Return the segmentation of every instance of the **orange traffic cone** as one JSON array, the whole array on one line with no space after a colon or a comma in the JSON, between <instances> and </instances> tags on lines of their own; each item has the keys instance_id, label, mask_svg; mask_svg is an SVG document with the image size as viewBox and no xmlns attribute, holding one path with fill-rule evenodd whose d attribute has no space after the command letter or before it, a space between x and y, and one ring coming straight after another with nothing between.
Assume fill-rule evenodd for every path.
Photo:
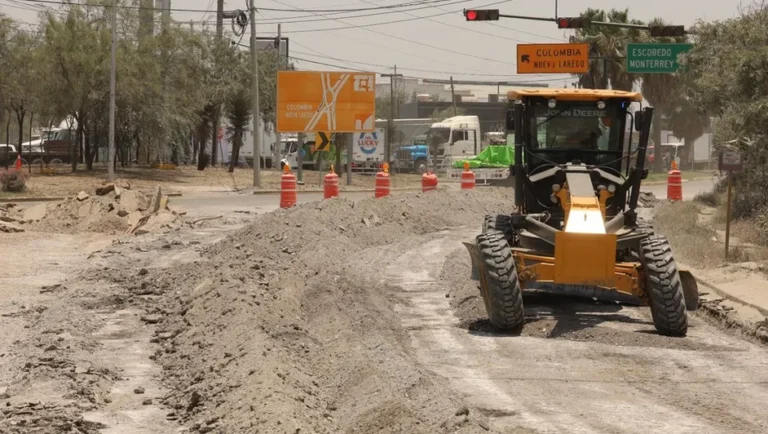
<instances>
[{"instance_id":1,"label":"orange traffic cone","mask_svg":"<svg viewBox=\"0 0 768 434\"><path fill-rule=\"evenodd\" d=\"M19 154L15 163L15 169L17 170L21 170L22 166L22 159L20 154Z\"/></svg>"}]
</instances>

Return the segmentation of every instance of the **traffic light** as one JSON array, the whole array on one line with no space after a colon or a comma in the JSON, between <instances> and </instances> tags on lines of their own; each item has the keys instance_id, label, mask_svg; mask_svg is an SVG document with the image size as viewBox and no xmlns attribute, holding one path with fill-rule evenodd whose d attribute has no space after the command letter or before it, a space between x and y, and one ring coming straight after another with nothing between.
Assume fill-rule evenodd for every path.
<instances>
[{"instance_id":1,"label":"traffic light","mask_svg":"<svg viewBox=\"0 0 768 434\"><path fill-rule=\"evenodd\" d=\"M560 18L557 20L559 29L573 29L587 27L590 25L591 21L589 18L572 17L570 18Z\"/></svg>"},{"instance_id":2,"label":"traffic light","mask_svg":"<svg viewBox=\"0 0 768 434\"><path fill-rule=\"evenodd\" d=\"M655 37L680 37L685 36L685 31L684 26L680 25L678 26L653 26L649 27L650 36Z\"/></svg>"},{"instance_id":3,"label":"traffic light","mask_svg":"<svg viewBox=\"0 0 768 434\"><path fill-rule=\"evenodd\" d=\"M495 21L499 20L499 9L473 9L471 10L464 10L464 14L466 18L466 21Z\"/></svg>"}]
</instances>

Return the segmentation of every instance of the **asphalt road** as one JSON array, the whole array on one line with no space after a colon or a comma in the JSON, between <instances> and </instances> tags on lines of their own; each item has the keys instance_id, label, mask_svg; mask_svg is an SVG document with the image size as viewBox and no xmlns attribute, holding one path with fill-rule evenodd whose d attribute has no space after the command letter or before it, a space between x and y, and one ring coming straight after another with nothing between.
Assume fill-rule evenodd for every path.
<instances>
[{"instance_id":1,"label":"asphalt road","mask_svg":"<svg viewBox=\"0 0 768 434\"><path fill-rule=\"evenodd\" d=\"M246 211L258 214L273 211L279 207L279 194L248 195L233 193L207 193L199 195L187 194L183 196L171 198L170 203L172 207L177 207L193 216L227 214ZM684 200L691 200L697 193L710 190L714 184L713 180L698 180L683 182L683 192ZM658 199L666 199L667 185L648 185L642 190L652 192ZM322 200L324 194L315 192L308 192L298 194L298 203L303 203ZM342 196L354 200L373 197L374 192L342 192ZM403 194L413 194L413 192L395 191L392 195ZM477 191L482 192L482 186Z\"/></svg>"}]
</instances>

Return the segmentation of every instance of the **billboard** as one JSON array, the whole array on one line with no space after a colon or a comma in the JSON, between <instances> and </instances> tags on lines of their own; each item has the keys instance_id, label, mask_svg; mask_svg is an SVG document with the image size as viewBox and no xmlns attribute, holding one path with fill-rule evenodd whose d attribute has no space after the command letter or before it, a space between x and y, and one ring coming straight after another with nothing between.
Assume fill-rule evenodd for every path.
<instances>
[{"instance_id":1,"label":"billboard","mask_svg":"<svg viewBox=\"0 0 768 434\"><path fill-rule=\"evenodd\" d=\"M372 132L375 128L375 73L364 72L279 71L277 81L276 132L309 132L324 131L329 133L344 132Z\"/></svg>"}]
</instances>

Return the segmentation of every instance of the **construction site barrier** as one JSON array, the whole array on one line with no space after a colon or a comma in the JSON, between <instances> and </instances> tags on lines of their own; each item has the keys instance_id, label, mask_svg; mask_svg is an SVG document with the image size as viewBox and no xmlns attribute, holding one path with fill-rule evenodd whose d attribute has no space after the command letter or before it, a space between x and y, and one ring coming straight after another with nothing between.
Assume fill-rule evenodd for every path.
<instances>
[{"instance_id":1,"label":"construction site barrier","mask_svg":"<svg viewBox=\"0 0 768 434\"><path fill-rule=\"evenodd\" d=\"M331 171L325 175L324 180L324 199L328 199L340 196L339 195L339 177L334 171L333 165L331 165Z\"/></svg>"},{"instance_id":2,"label":"construction site barrier","mask_svg":"<svg viewBox=\"0 0 768 434\"><path fill-rule=\"evenodd\" d=\"M280 208L289 208L295 206L297 202L297 190L296 177L290 171L290 165L284 165L284 173L281 178Z\"/></svg>"},{"instance_id":3,"label":"construction site barrier","mask_svg":"<svg viewBox=\"0 0 768 434\"><path fill-rule=\"evenodd\" d=\"M673 201L683 201L682 188L682 179L681 172L673 168L673 170L670 170L668 174L667 185L667 199Z\"/></svg>"},{"instance_id":4,"label":"construction site barrier","mask_svg":"<svg viewBox=\"0 0 768 434\"><path fill-rule=\"evenodd\" d=\"M464 171L461 175L461 190L470 190L475 188L476 180L475 174L471 171L469 167L469 163L464 162Z\"/></svg>"},{"instance_id":5,"label":"construction site barrier","mask_svg":"<svg viewBox=\"0 0 768 434\"><path fill-rule=\"evenodd\" d=\"M422 192L432 191L437 189L438 183L438 179L436 174L429 172L425 172L422 177Z\"/></svg>"},{"instance_id":6,"label":"construction site barrier","mask_svg":"<svg viewBox=\"0 0 768 434\"><path fill-rule=\"evenodd\" d=\"M390 193L390 176L388 172L388 168L385 163L380 172L376 173L375 178L375 198L387 197Z\"/></svg>"}]
</instances>

